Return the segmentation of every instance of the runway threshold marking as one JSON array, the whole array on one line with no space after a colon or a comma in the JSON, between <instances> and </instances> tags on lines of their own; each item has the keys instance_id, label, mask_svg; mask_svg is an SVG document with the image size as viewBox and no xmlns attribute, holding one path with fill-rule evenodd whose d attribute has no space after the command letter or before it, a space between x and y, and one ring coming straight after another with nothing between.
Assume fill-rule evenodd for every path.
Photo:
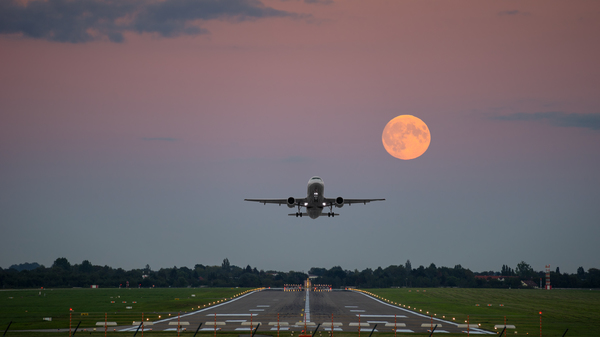
<instances>
[{"instance_id":1,"label":"runway threshold marking","mask_svg":"<svg viewBox=\"0 0 600 337\"><path fill-rule=\"evenodd\" d=\"M368 314L361 314L360 317L375 318L395 318L393 317L400 318L407 318L407 316L401 315L386 315ZM359 315L357 314L356 316L358 317Z\"/></svg>"},{"instance_id":2,"label":"runway threshold marking","mask_svg":"<svg viewBox=\"0 0 600 337\"><path fill-rule=\"evenodd\" d=\"M248 317L252 316L254 317L259 315L257 314L246 314L248 313L240 314L233 314L221 313L217 313L216 316L233 316ZM208 314L205 316L209 316L213 317L216 315L214 314Z\"/></svg>"},{"instance_id":3,"label":"runway threshold marking","mask_svg":"<svg viewBox=\"0 0 600 337\"><path fill-rule=\"evenodd\" d=\"M258 291L253 291L251 292L246 294L222 303L216 305L210 306L206 308L198 310L185 314L178 316L180 317L184 317L197 314L204 311L213 309L217 307L231 303L257 292ZM177 319L177 316L173 316L162 320L156 321L154 322L155 324L165 322L170 320ZM211 316L209 313L207 316ZM239 316L243 316L245 315L241 315Z\"/></svg>"},{"instance_id":4,"label":"runway threshold marking","mask_svg":"<svg viewBox=\"0 0 600 337\"><path fill-rule=\"evenodd\" d=\"M367 294L359 292L356 292L373 300L390 307L401 310L405 312L409 312L417 316L429 319L432 319L441 322L458 326L458 323L451 322L437 318L431 318L431 316L429 316L411 311L408 309L402 308L395 305L390 304L373 297ZM482 334L496 334L495 332L491 332L479 329L474 329L471 331L476 331ZM365 317L368 315L361 315L361 317ZM383 315L379 315L380 318ZM391 315L392 317L395 315ZM395 317L399 317L401 316L397 316Z\"/></svg>"}]
</instances>

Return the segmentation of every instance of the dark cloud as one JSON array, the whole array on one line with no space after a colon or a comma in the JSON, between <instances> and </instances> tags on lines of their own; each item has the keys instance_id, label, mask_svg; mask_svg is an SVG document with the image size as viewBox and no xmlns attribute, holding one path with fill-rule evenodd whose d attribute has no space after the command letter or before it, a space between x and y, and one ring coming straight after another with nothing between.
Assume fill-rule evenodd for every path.
<instances>
[{"instance_id":1,"label":"dark cloud","mask_svg":"<svg viewBox=\"0 0 600 337\"><path fill-rule=\"evenodd\" d=\"M197 21L216 20L226 20L241 21L272 17L288 17L299 18L308 16L279 10L266 6L258 0L167 0L163 1L143 0L36 0L25 3L15 0L0 0L0 34L19 34L32 38L63 42L79 43L108 38L111 42L120 42L124 40L123 33L127 31L142 33L156 33L164 37L171 37L183 35L193 35L209 33L206 29L199 27Z\"/></svg>"},{"instance_id":2,"label":"dark cloud","mask_svg":"<svg viewBox=\"0 0 600 337\"><path fill-rule=\"evenodd\" d=\"M173 142L178 140L176 138L166 137L145 137L141 139L147 141L164 141Z\"/></svg>"},{"instance_id":3,"label":"dark cloud","mask_svg":"<svg viewBox=\"0 0 600 337\"><path fill-rule=\"evenodd\" d=\"M517 121L545 121L552 125L562 127L569 127L588 128L594 130L600 130L600 114L583 114L559 112L538 112L536 113L516 113L508 115L498 116L491 118L496 120Z\"/></svg>"}]
</instances>

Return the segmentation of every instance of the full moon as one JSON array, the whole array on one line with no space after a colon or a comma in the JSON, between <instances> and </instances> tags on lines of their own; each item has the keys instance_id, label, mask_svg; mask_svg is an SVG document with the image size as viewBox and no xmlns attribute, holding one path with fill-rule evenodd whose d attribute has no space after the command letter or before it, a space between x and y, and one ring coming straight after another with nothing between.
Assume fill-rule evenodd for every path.
<instances>
[{"instance_id":1,"label":"full moon","mask_svg":"<svg viewBox=\"0 0 600 337\"><path fill-rule=\"evenodd\" d=\"M420 119L411 115L400 115L389 121L385 127L382 134L382 143L387 152L394 157L405 160L409 160L414 159L420 156L428 149L430 142L430 132L426 124Z\"/></svg>"}]
</instances>

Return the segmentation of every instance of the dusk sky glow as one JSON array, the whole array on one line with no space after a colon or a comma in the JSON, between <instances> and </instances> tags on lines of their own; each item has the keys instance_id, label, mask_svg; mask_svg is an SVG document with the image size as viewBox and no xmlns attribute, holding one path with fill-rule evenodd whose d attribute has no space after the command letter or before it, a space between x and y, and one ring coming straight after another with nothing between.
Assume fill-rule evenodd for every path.
<instances>
[{"instance_id":1,"label":"dusk sky glow","mask_svg":"<svg viewBox=\"0 0 600 337\"><path fill-rule=\"evenodd\" d=\"M225 257L234 265L286 271L338 266L350 270L402 264L449 266L459 264L474 271L498 270L505 264L513 268L523 260L539 271L547 265L573 274L579 266L599 269L600 206L600 3L593 1L494 1L218 0L89 0L0 0L0 236L0 268L31 261L50 266L57 257L65 257L73 264L88 259L92 264L128 268L219 265ZM286 216L295 209L245 202L244 198L305 197L308 178L317 175L324 179L326 197L385 198L383 202L342 207L337 218L302 219ZM389 156L381 142L382 130L391 119L404 113L423 119L431 132L431 143L422 157L405 161Z\"/></svg>"}]
</instances>

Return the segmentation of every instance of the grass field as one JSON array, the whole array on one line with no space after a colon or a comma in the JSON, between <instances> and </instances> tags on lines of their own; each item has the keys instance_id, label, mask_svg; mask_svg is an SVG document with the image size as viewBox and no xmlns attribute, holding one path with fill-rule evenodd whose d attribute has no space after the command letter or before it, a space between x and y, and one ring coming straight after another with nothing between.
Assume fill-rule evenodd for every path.
<instances>
[{"instance_id":1,"label":"grass field","mask_svg":"<svg viewBox=\"0 0 600 337\"><path fill-rule=\"evenodd\" d=\"M506 316L506 324L516 326L516 330L507 330L509 334L528 335L540 336L540 310L542 314L542 330L543 336L561 336L568 327L567 336L600 336L600 290L564 289L543 290L509 289L485 289L439 288L411 289L402 288L400 289L370 289L366 290L392 302L400 303L405 306L424 314L434 315L436 317L463 323L468 319L471 324L475 323L480 324L482 328L493 331L496 324L503 324Z\"/></svg>"},{"instance_id":2,"label":"grass field","mask_svg":"<svg viewBox=\"0 0 600 337\"><path fill-rule=\"evenodd\" d=\"M177 315L178 312L185 313L212 303L231 298L248 290L241 288L206 288L194 289L190 288L122 289L80 289L8 290L0 292L0 327L2 333L11 320L10 330L69 328L70 309L74 309L72 314L73 328L82 320L81 327L93 327L97 321L105 321L105 312L108 321L116 322L120 325L140 321L143 313L145 319L153 321L172 315ZM43 321L44 317L51 317L53 321Z\"/></svg>"}]
</instances>

